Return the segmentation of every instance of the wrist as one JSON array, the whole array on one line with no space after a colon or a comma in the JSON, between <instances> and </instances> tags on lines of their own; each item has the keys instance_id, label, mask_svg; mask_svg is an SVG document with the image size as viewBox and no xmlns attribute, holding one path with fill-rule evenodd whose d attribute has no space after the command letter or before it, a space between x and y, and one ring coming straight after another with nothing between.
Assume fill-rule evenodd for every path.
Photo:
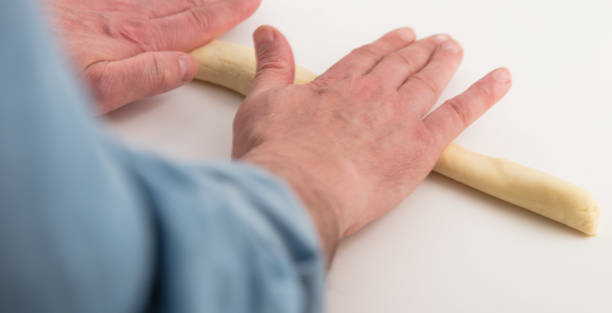
<instances>
[{"instance_id":1,"label":"wrist","mask_svg":"<svg viewBox=\"0 0 612 313\"><path fill-rule=\"evenodd\" d=\"M305 149L296 150L295 145L284 147L280 145L270 145L263 144L253 149L243 156L242 160L259 166L267 170L285 180L299 197L311 216L316 228L323 248L326 252L329 259L333 256L337 243L347 227L342 214L349 205L346 190L351 190L347 183L347 173L350 173L349 166L320 156Z\"/></svg>"}]
</instances>

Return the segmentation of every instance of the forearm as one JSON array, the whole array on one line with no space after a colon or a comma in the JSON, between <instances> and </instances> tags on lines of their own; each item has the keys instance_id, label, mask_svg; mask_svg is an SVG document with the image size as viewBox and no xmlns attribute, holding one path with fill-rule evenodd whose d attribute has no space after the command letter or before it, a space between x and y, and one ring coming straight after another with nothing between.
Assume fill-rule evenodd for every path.
<instances>
[{"instance_id":1,"label":"forearm","mask_svg":"<svg viewBox=\"0 0 612 313\"><path fill-rule=\"evenodd\" d=\"M0 47L0 93L3 97L0 107L0 231L0 249L3 253L0 271L0 312L138 312L149 309L167 312L317 312L321 309L324 267L313 228L299 203L282 183L261 170L229 163L189 167L148 155L134 152L103 138L93 118L85 110L87 101L49 38L31 1L0 2L0 39L8 44Z\"/></svg>"}]
</instances>

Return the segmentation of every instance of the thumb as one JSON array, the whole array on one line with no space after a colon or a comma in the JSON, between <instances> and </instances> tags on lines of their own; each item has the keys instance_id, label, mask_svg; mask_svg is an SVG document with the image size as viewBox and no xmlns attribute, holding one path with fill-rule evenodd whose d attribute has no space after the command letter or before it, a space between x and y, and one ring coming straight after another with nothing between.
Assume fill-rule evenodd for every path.
<instances>
[{"instance_id":1,"label":"thumb","mask_svg":"<svg viewBox=\"0 0 612 313\"><path fill-rule=\"evenodd\" d=\"M251 91L251 93L259 93L267 90L292 84L294 80L295 70L294 60L290 45L284 36L277 30L270 26L265 25L259 27L253 34L256 52L257 64L255 77Z\"/></svg>"},{"instance_id":2,"label":"thumb","mask_svg":"<svg viewBox=\"0 0 612 313\"><path fill-rule=\"evenodd\" d=\"M165 52L147 52L122 60L97 63L87 69L86 73L92 86L95 95L99 101L99 110L103 113L113 110L131 102L171 90L180 86L189 81L195 76L197 69L197 63L190 55L180 52L163 51Z\"/></svg>"}]
</instances>

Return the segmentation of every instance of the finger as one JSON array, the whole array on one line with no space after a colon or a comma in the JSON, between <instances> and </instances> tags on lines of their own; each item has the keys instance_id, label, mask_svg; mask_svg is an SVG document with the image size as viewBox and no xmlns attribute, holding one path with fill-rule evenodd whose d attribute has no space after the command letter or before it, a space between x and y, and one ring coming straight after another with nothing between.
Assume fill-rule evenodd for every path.
<instances>
[{"instance_id":1,"label":"finger","mask_svg":"<svg viewBox=\"0 0 612 313\"><path fill-rule=\"evenodd\" d=\"M447 101L425 118L424 123L431 131L438 146L442 149L464 130L468 126L479 117L506 94L510 88L511 84L511 77L509 71L504 68L499 68L488 74L470 87L463 93Z\"/></svg>"},{"instance_id":2,"label":"finger","mask_svg":"<svg viewBox=\"0 0 612 313\"><path fill-rule=\"evenodd\" d=\"M420 70L427 64L436 48L443 42L451 38L447 35L441 34L419 40L409 46L387 55L372 69L369 75L377 81L384 81L385 87L397 89L401 86L408 77Z\"/></svg>"},{"instance_id":3,"label":"finger","mask_svg":"<svg viewBox=\"0 0 612 313\"><path fill-rule=\"evenodd\" d=\"M415 112L419 117L423 117L428 112L438 99L445 88L456 71L461 61L463 54L461 47L455 40L447 40L438 47L434 52L429 62L424 68L410 76L399 89L400 94L406 103L410 103Z\"/></svg>"},{"instance_id":4,"label":"finger","mask_svg":"<svg viewBox=\"0 0 612 313\"><path fill-rule=\"evenodd\" d=\"M154 50L173 50L188 51L194 49L203 45L227 31L252 14L257 8L262 0L226 0L222 1L205 1L203 4L193 5L177 13L153 19L153 34L149 34L154 42ZM138 38L144 37L136 36Z\"/></svg>"},{"instance_id":5,"label":"finger","mask_svg":"<svg viewBox=\"0 0 612 313\"><path fill-rule=\"evenodd\" d=\"M292 84L294 80L295 70L294 60L291 48L285 37L277 30L273 27L264 25L258 28L253 35L255 46L257 62L255 78L250 93L257 93Z\"/></svg>"},{"instance_id":6,"label":"finger","mask_svg":"<svg viewBox=\"0 0 612 313\"><path fill-rule=\"evenodd\" d=\"M366 73L381 59L386 55L409 45L415 40L415 36L414 31L410 28L400 28L387 33L380 38L373 42L360 47L354 50L326 71L321 77L344 77L350 75L362 75Z\"/></svg>"},{"instance_id":7,"label":"finger","mask_svg":"<svg viewBox=\"0 0 612 313\"><path fill-rule=\"evenodd\" d=\"M180 52L148 52L124 60L98 63L93 65L86 70L96 97L99 99L102 113L108 112L128 103L150 96L165 92L180 86L189 81L194 77L197 70L197 65L194 59L187 54Z\"/></svg>"}]
</instances>

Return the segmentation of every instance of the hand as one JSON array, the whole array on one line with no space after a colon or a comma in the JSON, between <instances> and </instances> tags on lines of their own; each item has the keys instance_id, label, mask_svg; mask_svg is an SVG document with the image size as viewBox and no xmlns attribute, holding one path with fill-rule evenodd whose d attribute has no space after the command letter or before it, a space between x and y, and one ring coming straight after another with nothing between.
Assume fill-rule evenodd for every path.
<instances>
[{"instance_id":1,"label":"hand","mask_svg":"<svg viewBox=\"0 0 612 313\"><path fill-rule=\"evenodd\" d=\"M98 111L107 112L139 99L173 89L192 79L196 72L198 66L191 56L181 51L188 51L203 45L234 26L253 13L261 0L46 0L51 14L52 23L63 39L72 58L89 83L98 102Z\"/></svg>"},{"instance_id":2,"label":"hand","mask_svg":"<svg viewBox=\"0 0 612 313\"><path fill-rule=\"evenodd\" d=\"M235 117L233 156L259 165L287 180L301 198L313 217L325 249L331 255L338 239L354 232L399 204L431 171L444 148L463 130L503 96L510 89L511 79L507 69L498 69L485 76L463 93L447 101L441 106L427 115L456 70L462 58L462 50L458 43L446 35L439 35L415 41L413 32L406 28L392 31L374 42L353 51L312 82L305 85L293 85L294 65L291 49L285 38L276 30L268 26L262 26L254 34L258 63L254 86Z\"/></svg>"}]
</instances>

